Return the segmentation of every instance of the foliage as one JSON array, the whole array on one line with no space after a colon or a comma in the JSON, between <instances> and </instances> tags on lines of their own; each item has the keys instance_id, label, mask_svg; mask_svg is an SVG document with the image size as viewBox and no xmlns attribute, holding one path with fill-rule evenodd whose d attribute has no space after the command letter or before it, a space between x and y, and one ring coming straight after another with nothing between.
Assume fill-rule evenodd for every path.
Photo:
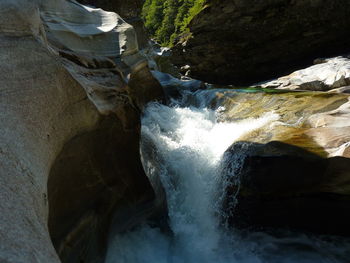
<instances>
[{"instance_id":1,"label":"foliage","mask_svg":"<svg viewBox=\"0 0 350 263\"><path fill-rule=\"evenodd\" d=\"M145 22L145 26L153 38L159 42L164 46L172 46L176 41L184 32L188 32L188 25L195 15L196 15L202 10L205 0L146 0L142 12L142 16Z\"/></svg>"}]
</instances>

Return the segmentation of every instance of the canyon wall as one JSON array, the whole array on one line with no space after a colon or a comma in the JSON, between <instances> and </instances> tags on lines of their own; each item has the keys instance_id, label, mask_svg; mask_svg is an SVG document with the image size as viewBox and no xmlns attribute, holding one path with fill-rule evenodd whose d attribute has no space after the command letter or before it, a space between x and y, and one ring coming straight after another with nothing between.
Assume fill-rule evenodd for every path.
<instances>
[{"instance_id":1,"label":"canyon wall","mask_svg":"<svg viewBox=\"0 0 350 263\"><path fill-rule=\"evenodd\" d=\"M146 61L139 53L134 29L117 14L83 6L74 1L55 0L43 1L6 0L0 2L0 57L2 62L0 66L1 77L0 82L0 200L0 262L14 262L60 262L59 256L64 262L103 262L107 231L112 214L117 208L152 202L153 191L143 170L139 156L140 112L144 104L149 100L162 98L162 89L148 70Z\"/></svg>"},{"instance_id":2,"label":"canyon wall","mask_svg":"<svg viewBox=\"0 0 350 263\"><path fill-rule=\"evenodd\" d=\"M183 43L178 44L174 52L173 61L180 66L187 64L191 66L190 76L212 83L244 85L277 77L312 63L314 58L341 54L349 48L350 38L347 33L350 20L348 14L350 10L350 3L345 0L336 1L328 0L322 1L300 0L270 0L266 1L252 0L207 0L203 10L190 22L191 37L187 36Z\"/></svg>"}]
</instances>

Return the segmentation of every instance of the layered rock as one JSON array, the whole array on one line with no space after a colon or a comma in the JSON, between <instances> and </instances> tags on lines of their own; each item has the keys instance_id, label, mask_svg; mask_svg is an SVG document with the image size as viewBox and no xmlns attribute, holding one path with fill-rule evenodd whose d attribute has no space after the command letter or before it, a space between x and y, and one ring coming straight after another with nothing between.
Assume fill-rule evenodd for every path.
<instances>
[{"instance_id":1,"label":"layered rock","mask_svg":"<svg viewBox=\"0 0 350 263\"><path fill-rule=\"evenodd\" d=\"M294 91L267 89L251 89L222 89L205 91L201 97L207 99L207 103L214 108L221 107L221 119L230 121L251 120L252 122L268 113L275 115L274 120L263 127L241 137L239 142L232 145L226 152L224 162L226 166L223 171L227 177L229 183L226 189L227 198L224 209L228 212L227 222L231 225L256 229L267 228L275 229L280 227L325 234L350 235L350 230L347 223L350 218L347 208L350 204L350 173L348 168L350 164L349 148L350 144L350 99L349 94L324 92Z\"/></svg>"},{"instance_id":2,"label":"layered rock","mask_svg":"<svg viewBox=\"0 0 350 263\"><path fill-rule=\"evenodd\" d=\"M102 262L108 225L114 211L119 207L126 207L153 201L153 191L142 168L139 155L139 143L140 129L139 112L148 100L161 99L163 90L147 69L147 61L139 54L135 34L132 27L114 13L83 6L74 1L55 0L47 1L10 1L0 2L0 59L7 62L0 65L1 78L0 83L0 124L2 128L0 138L0 219L0 262L60 262L54 247L64 262ZM148 92L139 89L139 80ZM139 92L133 90L137 87ZM142 97L147 93L147 98Z\"/></svg>"},{"instance_id":3,"label":"layered rock","mask_svg":"<svg viewBox=\"0 0 350 263\"><path fill-rule=\"evenodd\" d=\"M290 72L307 64L311 64L314 59L320 56L338 55L348 50L350 39L347 32L350 21L348 14L350 10L350 4L347 0L335 1L329 0L321 1L295 0L291 1L279 0L261 1L251 0L240 0L230 1L208 0L204 9L192 21L190 25L191 36L186 42L179 45L175 51L174 61L180 65L190 64L191 68L191 76L211 83L230 84L251 84L258 81L267 80Z\"/></svg>"}]
</instances>

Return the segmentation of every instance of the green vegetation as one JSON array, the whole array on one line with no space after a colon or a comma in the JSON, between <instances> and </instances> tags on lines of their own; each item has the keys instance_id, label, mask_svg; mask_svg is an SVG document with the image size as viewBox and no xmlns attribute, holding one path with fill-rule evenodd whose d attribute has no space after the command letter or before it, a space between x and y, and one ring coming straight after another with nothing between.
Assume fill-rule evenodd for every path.
<instances>
[{"instance_id":1,"label":"green vegetation","mask_svg":"<svg viewBox=\"0 0 350 263\"><path fill-rule=\"evenodd\" d=\"M205 0L146 0L142 12L142 16L145 22L145 26L153 38L164 46L172 46L180 36L189 31L187 27L191 20L196 15L202 10Z\"/></svg>"}]
</instances>

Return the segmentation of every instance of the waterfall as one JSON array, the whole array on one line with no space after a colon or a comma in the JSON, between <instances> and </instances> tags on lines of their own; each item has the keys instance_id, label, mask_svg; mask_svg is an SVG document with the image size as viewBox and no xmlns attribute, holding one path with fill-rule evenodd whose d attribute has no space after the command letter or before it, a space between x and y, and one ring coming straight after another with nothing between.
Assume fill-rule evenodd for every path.
<instances>
[{"instance_id":1,"label":"waterfall","mask_svg":"<svg viewBox=\"0 0 350 263\"><path fill-rule=\"evenodd\" d=\"M222 221L221 211L225 179L220 171L223 154L230 145L246 134L258 129L273 125L279 121L279 115L272 112L267 112L256 118L252 118L230 122L222 121L221 113L224 109L220 107L215 110L207 108L203 105L197 107L174 103L171 107L157 103L152 103L145 109L142 121L142 153L145 169L151 181L160 180L166 196L168 211L168 223L171 231L164 231L157 227L144 224L128 232L119 234L113 237L108 249L106 263L244 263L283 263L302 262L306 263L333 262L343 262L336 256L324 257L325 253L333 255L338 253L340 248L303 235L287 235L282 238L275 238L264 233L252 233L248 235L244 235L232 230L228 231ZM308 249L294 249L293 243L305 247Z\"/></svg>"}]
</instances>

